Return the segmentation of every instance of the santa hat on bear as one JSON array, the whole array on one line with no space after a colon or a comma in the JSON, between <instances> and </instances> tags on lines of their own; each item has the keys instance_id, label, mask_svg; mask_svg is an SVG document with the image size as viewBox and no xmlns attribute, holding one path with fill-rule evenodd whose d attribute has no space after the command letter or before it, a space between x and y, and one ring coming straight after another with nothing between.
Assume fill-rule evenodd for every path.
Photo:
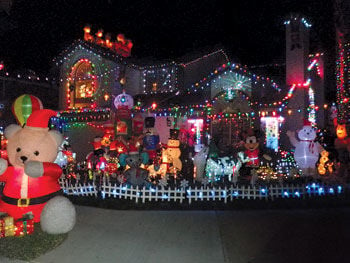
<instances>
[{"instance_id":1,"label":"santa hat on bear","mask_svg":"<svg viewBox=\"0 0 350 263\"><path fill-rule=\"evenodd\" d=\"M308 126L312 127L312 124L309 120L305 119L304 118L303 125L304 126Z\"/></svg>"},{"instance_id":2,"label":"santa hat on bear","mask_svg":"<svg viewBox=\"0 0 350 263\"><path fill-rule=\"evenodd\" d=\"M139 153L138 149L135 145L131 144L129 146L129 155L132 155L139 154Z\"/></svg>"},{"instance_id":3,"label":"santa hat on bear","mask_svg":"<svg viewBox=\"0 0 350 263\"><path fill-rule=\"evenodd\" d=\"M50 118L57 115L57 114L55 111L47 109L40 109L42 110L37 110L32 113L28 118L25 126L27 127L36 128L41 128L48 129L48 125Z\"/></svg>"},{"instance_id":4,"label":"santa hat on bear","mask_svg":"<svg viewBox=\"0 0 350 263\"><path fill-rule=\"evenodd\" d=\"M94 148L94 150L102 149L102 138L100 136L96 136L94 139L94 142L93 140L92 144Z\"/></svg>"}]
</instances>

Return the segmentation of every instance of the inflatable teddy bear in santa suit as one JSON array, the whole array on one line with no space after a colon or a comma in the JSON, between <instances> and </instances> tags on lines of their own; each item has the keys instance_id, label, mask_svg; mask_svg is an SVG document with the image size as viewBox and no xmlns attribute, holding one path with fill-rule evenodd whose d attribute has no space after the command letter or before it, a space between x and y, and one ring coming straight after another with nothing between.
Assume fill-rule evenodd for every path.
<instances>
[{"instance_id":1,"label":"inflatable teddy bear in santa suit","mask_svg":"<svg viewBox=\"0 0 350 263\"><path fill-rule=\"evenodd\" d=\"M58 180L62 173L60 166L54 163L58 149L62 141L62 136L59 132L52 130L49 131L48 124L50 117L55 116L56 112L49 110L37 110L30 115L25 126L23 128L17 125L11 125L5 129L5 135L8 140L7 148L10 166L9 167L6 160L0 158L0 181L5 182L5 186L3 192L0 202L0 213L4 212L16 219L20 218L27 213L33 213L35 222L41 221L41 226L44 231L53 234L65 233L71 230L75 223L75 209L68 199L62 196L62 192Z\"/></svg>"}]
</instances>

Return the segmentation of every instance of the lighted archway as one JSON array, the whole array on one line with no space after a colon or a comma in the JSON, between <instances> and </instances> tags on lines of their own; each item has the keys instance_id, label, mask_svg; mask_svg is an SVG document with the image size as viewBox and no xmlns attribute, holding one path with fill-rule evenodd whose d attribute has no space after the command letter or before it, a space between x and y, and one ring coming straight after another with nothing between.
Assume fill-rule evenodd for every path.
<instances>
[{"instance_id":1,"label":"lighted archway","mask_svg":"<svg viewBox=\"0 0 350 263\"><path fill-rule=\"evenodd\" d=\"M68 81L67 86L67 99L68 105L75 107L84 107L91 103L94 95L98 88L97 76L95 74L95 67L93 63L88 59L81 59L77 61L71 69L69 73Z\"/></svg>"}]
</instances>

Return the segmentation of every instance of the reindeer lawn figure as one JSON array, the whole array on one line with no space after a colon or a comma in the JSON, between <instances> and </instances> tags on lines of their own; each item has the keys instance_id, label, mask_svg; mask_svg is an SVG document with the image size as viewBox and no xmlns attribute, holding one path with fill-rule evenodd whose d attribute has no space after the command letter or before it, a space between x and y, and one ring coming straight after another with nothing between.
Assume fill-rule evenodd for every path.
<instances>
[{"instance_id":1,"label":"reindeer lawn figure","mask_svg":"<svg viewBox=\"0 0 350 263\"><path fill-rule=\"evenodd\" d=\"M237 182L239 174L239 171L242 166L242 164L247 162L251 160L250 159L246 157L245 157L243 152L239 152L238 154L238 158L235 158L227 156L218 158L208 158L206 169L207 176L208 176L210 180L214 180L221 177L228 176L228 180L233 183Z\"/></svg>"},{"instance_id":2,"label":"reindeer lawn figure","mask_svg":"<svg viewBox=\"0 0 350 263\"><path fill-rule=\"evenodd\" d=\"M230 174L229 177L229 181L236 185L238 180L239 175L239 171L243 164L248 162L251 160L247 157L245 157L243 152L238 152L237 156L238 156L235 166L233 168L233 174Z\"/></svg>"}]
</instances>

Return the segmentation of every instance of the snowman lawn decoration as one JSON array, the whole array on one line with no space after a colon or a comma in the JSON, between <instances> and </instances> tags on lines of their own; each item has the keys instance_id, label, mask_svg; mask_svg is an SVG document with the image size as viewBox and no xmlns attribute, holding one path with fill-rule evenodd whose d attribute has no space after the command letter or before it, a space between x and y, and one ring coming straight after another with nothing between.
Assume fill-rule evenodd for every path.
<instances>
[{"instance_id":1,"label":"snowman lawn decoration","mask_svg":"<svg viewBox=\"0 0 350 263\"><path fill-rule=\"evenodd\" d=\"M309 121L304 121L304 125L302 129L298 131L298 135L299 141L295 137L295 132L287 131L287 135L291 143L295 148L294 156L295 160L299 167L302 171L304 176L306 175L315 176L316 174L316 164L319 158L319 154L324 150L322 146L317 142L314 141L316 137L316 132Z\"/></svg>"}]
</instances>

